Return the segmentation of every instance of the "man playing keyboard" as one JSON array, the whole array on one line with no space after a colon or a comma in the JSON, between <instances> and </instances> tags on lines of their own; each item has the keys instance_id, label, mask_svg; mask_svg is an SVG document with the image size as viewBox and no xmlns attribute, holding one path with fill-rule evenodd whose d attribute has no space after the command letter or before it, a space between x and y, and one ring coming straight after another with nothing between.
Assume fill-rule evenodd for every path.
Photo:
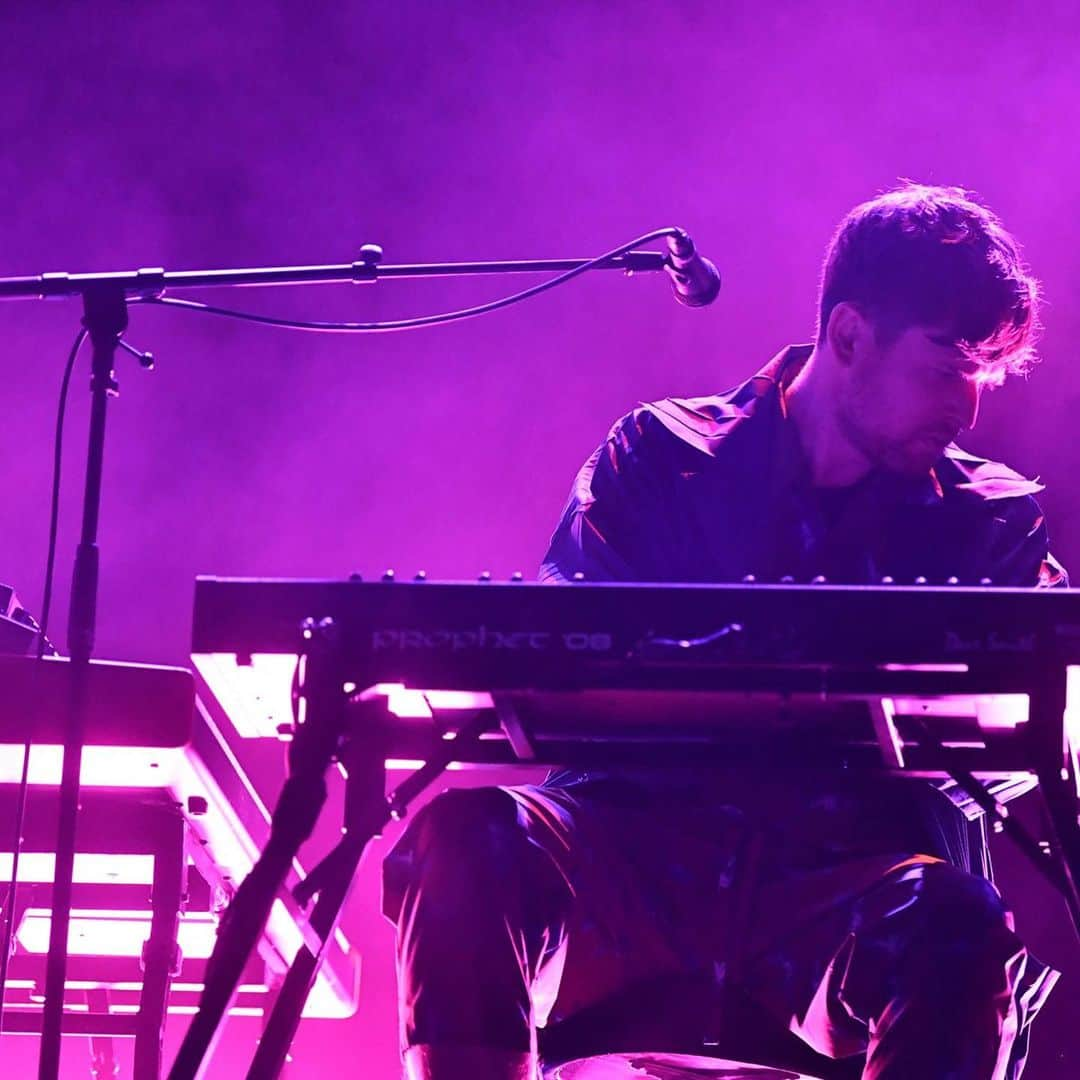
<instances>
[{"instance_id":1,"label":"man playing keyboard","mask_svg":"<svg viewBox=\"0 0 1080 1080\"><path fill-rule=\"evenodd\" d=\"M709 1043L724 1055L872 1080L1017 1080L1023 1067L1031 1023L1057 976L1024 950L998 892L972 870L984 866L963 815L943 793L922 780L852 774L613 769L557 772L541 785L445 792L419 813L385 863L384 910L398 926L401 1031L408 1077L418 1080L533 1080L544 1058L653 1046L688 1052ZM1037 292L1010 235L992 212L960 189L907 184L853 209L841 223L826 253L815 342L786 348L746 383L722 395L645 404L618 422L579 473L541 571L543 580L714 582L950 583L1042 587L1064 584L1064 570L1051 558L1035 482L957 448L953 439L975 424L982 392L1029 368L1037 322Z\"/></svg>"}]
</instances>

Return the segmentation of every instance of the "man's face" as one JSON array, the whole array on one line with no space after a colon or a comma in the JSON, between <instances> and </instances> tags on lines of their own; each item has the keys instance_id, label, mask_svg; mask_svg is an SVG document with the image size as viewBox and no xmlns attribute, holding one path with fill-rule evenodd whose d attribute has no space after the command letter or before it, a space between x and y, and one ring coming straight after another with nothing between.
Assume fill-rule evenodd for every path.
<instances>
[{"instance_id":1,"label":"man's face","mask_svg":"<svg viewBox=\"0 0 1080 1080\"><path fill-rule=\"evenodd\" d=\"M961 430L974 427L982 385L979 366L965 355L940 328L911 327L886 347L873 341L853 356L838 404L838 420L846 438L876 465L904 475L926 474Z\"/></svg>"}]
</instances>

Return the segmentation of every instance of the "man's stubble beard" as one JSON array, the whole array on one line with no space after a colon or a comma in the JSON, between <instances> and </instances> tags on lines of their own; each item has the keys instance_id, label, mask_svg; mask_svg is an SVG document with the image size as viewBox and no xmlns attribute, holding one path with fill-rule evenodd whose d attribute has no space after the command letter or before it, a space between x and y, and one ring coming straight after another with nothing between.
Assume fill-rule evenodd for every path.
<instances>
[{"instance_id":1,"label":"man's stubble beard","mask_svg":"<svg viewBox=\"0 0 1080 1080\"><path fill-rule=\"evenodd\" d=\"M904 476L918 476L928 473L940 456L944 448L929 447L923 450L919 438L903 439L891 438L879 429L862 421L860 417L859 398L855 397L837 408L837 423L846 440L870 463L871 469L881 469Z\"/></svg>"}]
</instances>

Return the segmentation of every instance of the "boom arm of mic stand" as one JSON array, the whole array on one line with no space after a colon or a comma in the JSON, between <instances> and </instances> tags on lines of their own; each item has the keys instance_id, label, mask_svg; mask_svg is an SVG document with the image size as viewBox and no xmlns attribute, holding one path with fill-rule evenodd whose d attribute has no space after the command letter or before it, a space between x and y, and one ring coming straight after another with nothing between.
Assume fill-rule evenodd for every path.
<instances>
[{"instance_id":1,"label":"boom arm of mic stand","mask_svg":"<svg viewBox=\"0 0 1080 1080\"><path fill-rule=\"evenodd\" d=\"M36 275L0 278L0 299L46 299L79 296L95 285L107 286L132 299L155 297L172 290L230 286L277 286L345 282L364 283L386 278L454 277L514 273L559 273L581 268L593 259L550 259L420 264L380 265L381 251L376 245L365 245L361 259L351 264L342 264L187 271L167 271L160 268L98 273L71 274L64 272L53 272ZM630 251L597 263L593 268L600 270L617 270L629 273L664 271L669 266L668 256L660 252Z\"/></svg>"}]
</instances>

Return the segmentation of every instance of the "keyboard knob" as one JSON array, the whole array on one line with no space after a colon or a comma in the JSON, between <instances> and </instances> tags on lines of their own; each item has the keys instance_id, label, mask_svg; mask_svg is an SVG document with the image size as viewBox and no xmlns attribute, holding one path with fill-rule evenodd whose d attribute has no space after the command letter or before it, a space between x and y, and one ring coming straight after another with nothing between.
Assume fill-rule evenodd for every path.
<instances>
[{"instance_id":1,"label":"keyboard knob","mask_svg":"<svg viewBox=\"0 0 1080 1080\"><path fill-rule=\"evenodd\" d=\"M987 577L980 578L979 584L982 586L992 586L993 583L991 578Z\"/></svg>"},{"instance_id":2,"label":"keyboard knob","mask_svg":"<svg viewBox=\"0 0 1080 1080\"><path fill-rule=\"evenodd\" d=\"M914 584L917 586L926 586L928 583L926 577L922 576L919 576L914 579Z\"/></svg>"},{"instance_id":3,"label":"keyboard knob","mask_svg":"<svg viewBox=\"0 0 1080 1080\"><path fill-rule=\"evenodd\" d=\"M827 578L823 575L817 575L812 578L810 583L813 585L819 585L827 583Z\"/></svg>"},{"instance_id":4,"label":"keyboard knob","mask_svg":"<svg viewBox=\"0 0 1080 1080\"><path fill-rule=\"evenodd\" d=\"M395 580L395 571L392 569L388 569L384 571L382 576L382 580L388 582Z\"/></svg>"},{"instance_id":5,"label":"keyboard knob","mask_svg":"<svg viewBox=\"0 0 1080 1080\"><path fill-rule=\"evenodd\" d=\"M583 572L579 571L573 574L572 580L576 582L583 582L585 579L585 575Z\"/></svg>"},{"instance_id":6,"label":"keyboard knob","mask_svg":"<svg viewBox=\"0 0 1080 1080\"><path fill-rule=\"evenodd\" d=\"M511 582L523 582L523 573L520 571L515 571L511 576Z\"/></svg>"},{"instance_id":7,"label":"keyboard knob","mask_svg":"<svg viewBox=\"0 0 1080 1080\"><path fill-rule=\"evenodd\" d=\"M948 586L958 586L960 583L958 577L954 576L950 576L945 583Z\"/></svg>"},{"instance_id":8,"label":"keyboard knob","mask_svg":"<svg viewBox=\"0 0 1080 1080\"><path fill-rule=\"evenodd\" d=\"M479 576L478 580L481 582L490 582L492 578L491 570L483 570Z\"/></svg>"},{"instance_id":9,"label":"keyboard knob","mask_svg":"<svg viewBox=\"0 0 1080 1080\"><path fill-rule=\"evenodd\" d=\"M362 573L356 572L351 572L348 577L348 581L354 583L359 583L363 581Z\"/></svg>"},{"instance_id":10,"label":"keyboard knob","mask_svg":"<svg viewBox=\"0 0 1080 1080\"><path fill-rule=\"evenodd\" d=\"M790 575L785 575L780 578L780 584L789 585L794 584L794 577Z\"/></svg>"},{"instance_id":11,"label":"keyboard knob","mask_svg":"<svg viewBox=\"0 0 1080 1080\"><path fill-rule=\"evenodd\" d=\"M421 582L426 580L427 576L426 571L421 569L422 570L418 570L414 577L414 581Z\"/></svg>"},{"instance_id":12,"label":"keyboard knob","mask_svg":"<svg viewBox=\"0 0 1080 1080\"><path fill-rule=\"evenodd\" d=\"M755 575L751 574L747 574L741 579L743 584L755 584L757 580Z\"/></svg>"},{"instance_id":13,"label":"keyboard knob","mask_svg":"<svg viewBox=\"0 0 1080 1080\"><path fill-rule=\"evenodd\" d=\"M895 584L895 580L891 575L887 575L882 577L881 584L886 586Z\"/></svg>"}]
</instances>

